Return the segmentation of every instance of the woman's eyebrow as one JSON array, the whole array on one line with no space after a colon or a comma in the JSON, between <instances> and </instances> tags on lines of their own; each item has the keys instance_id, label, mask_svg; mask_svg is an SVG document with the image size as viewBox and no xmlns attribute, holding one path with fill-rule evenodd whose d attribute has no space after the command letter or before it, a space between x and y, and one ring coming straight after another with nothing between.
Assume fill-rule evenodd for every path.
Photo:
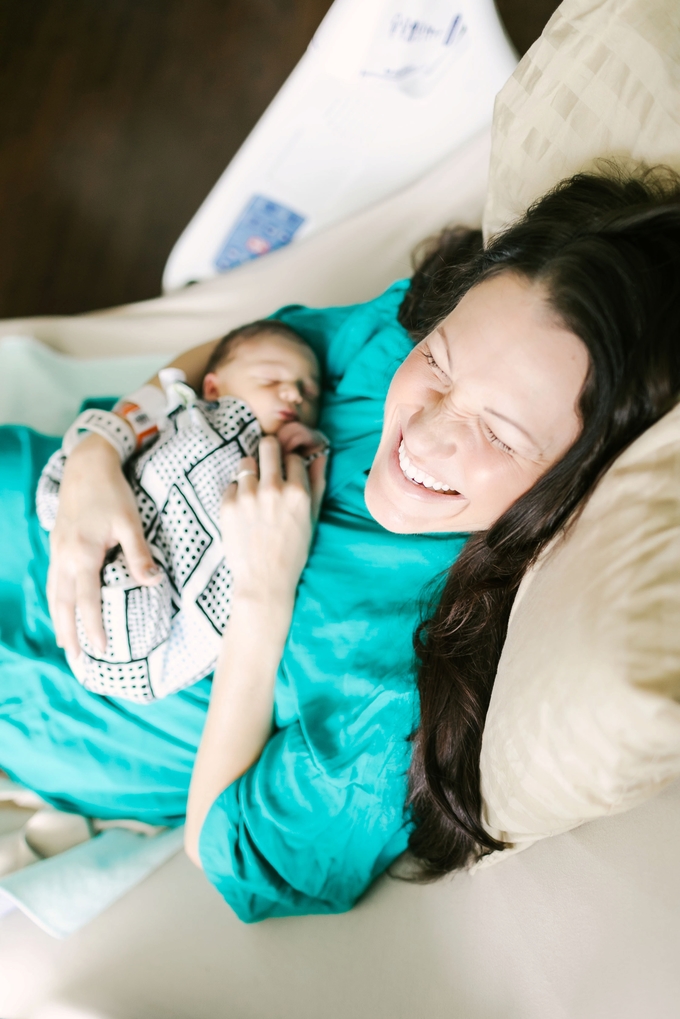
<instances>
[{"instance_id":1,"label":"woman's eyebrow","mask_svg":"<svg viewBox=\"0 0 680 1019\"><path fill-rule=\"evenodd\" d=\"M483 407L484 411L506 422L525 435L536 449L540 449L539 445L530 433L518 423L504 415L487 407Z\"/></svg>"}]
</instances>

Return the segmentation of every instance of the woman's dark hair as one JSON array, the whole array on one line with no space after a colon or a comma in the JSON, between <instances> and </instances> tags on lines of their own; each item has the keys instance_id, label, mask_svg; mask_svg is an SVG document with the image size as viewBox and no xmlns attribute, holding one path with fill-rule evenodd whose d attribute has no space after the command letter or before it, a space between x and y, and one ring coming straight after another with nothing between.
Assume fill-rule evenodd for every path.
<instances>
[{"instance_id":1,"label":"woman's dark hair","mask_svg":"<svg viewBox=\"0 0 680 1019\"><path fill-rule=\"evenodd\" d=\"M504 271L542 285L548 302L563 324L585 342L591 362L578 404L583 429L573 446L485 532L474 533L448 574L438 606L417 630L414 642L419 665L420 723L414 735L408 809L414 825L409 844L423 879L435 878L504 846L486 831L481 813L480 762L483 729L513 600L523 575L550 540L581 507L608 466L636 438L673 407L680 396L680 178L665 167L628 174L609 166L606 175L580 174L564 182L531 207L523 218L483 248L479 231L450 230L428 249L400 309L400 321L419 341L444 319L471 288Z\"/></svg>"}]
</instances>

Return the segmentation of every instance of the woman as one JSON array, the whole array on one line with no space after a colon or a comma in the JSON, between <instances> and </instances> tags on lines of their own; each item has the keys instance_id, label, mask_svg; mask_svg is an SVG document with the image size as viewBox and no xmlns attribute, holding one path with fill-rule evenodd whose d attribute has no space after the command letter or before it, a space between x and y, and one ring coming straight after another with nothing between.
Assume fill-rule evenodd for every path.
<instances>
[{"instance_id":1,"label":"woman","mask_svg":"<svg viewBox=\"0 0 680 1019\"><path fill-rule=\"evenodd\" d=\"M246 473L224 502L224 540L235 571L232 615L214 680L187 810L187 850L243 918L346 909L409 842L426 875L437 876L496 846L480 824L479 753L484 717L515 591L524 571L584 500L612 458L670 408L680 392L677 283L680 278L680 186L674 178L650 175L637 180L577 177L537 204L520 223L481 252L478 235L454 232L431 254L409 288L400 283L370 305L327 311L291 308L278 314L319 349L326 363L328 390L323 421L335 449L316 537L303 572L323 478L307 478L296 458L288 458L284 482L276 443L264 440L258 477ZM68 678L46 633L45 607L37 594L45 564L44 538L31 532L31 555L17 558L33 571L21 640L7 637L0 688L0 761L12 774L72 809L171 821L181 815L187 777L210 692L207 682L148 708L90 697ZM62 516L54 535L50 598L59 641L74 650L73 605L78 602L84 626L97 635L100 563L106 548L120 542L141 579L151 564L119 465L94 435L70 459L62 493ZM437 605L418 631L420 721L411 678L409 640L419 615L421 590L455 560L469 531L476 532L449 572ZM183 365L195 381L208 355L199 349ZM402 321L420 341L414 348L395 321L399 307ZM407 739L417 724L412 762ZM36 470L46 451L33 454Z\"/></svg>"}]
</instances>

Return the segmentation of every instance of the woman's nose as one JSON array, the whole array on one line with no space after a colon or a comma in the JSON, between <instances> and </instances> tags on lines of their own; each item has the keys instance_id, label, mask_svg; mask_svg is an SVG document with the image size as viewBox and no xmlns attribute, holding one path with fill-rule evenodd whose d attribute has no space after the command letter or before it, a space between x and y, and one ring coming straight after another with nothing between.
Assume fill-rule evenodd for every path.
<instances>
[{"instance_id":1,"label":"woman's nose","mask_svg":"<svg viewBox=\"0 0 680 1019\"><path fill-rule=\"evenodd\" d=\"M454 419L449 415L444 413L440 403L424 407L412 415L405 430L404 437L409 452L418 457L446 460L456 453L462 439L461 430L465 424L459 419Z\"/></svg>"}]
</instances>

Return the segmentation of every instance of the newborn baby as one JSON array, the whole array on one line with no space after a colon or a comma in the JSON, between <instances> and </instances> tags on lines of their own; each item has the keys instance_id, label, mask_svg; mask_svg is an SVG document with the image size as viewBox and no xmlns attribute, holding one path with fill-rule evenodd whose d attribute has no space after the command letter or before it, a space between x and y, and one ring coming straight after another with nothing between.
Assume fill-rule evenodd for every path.
<instances>
[{"instance_id":1,"label":"newborn baby","mask_svg":"<svg viewBox=\"0 0 680 1019\"><path fill-rule=\"evenodd\" d=\"M111 550L102 571L102 614L108 643L102 655L90 644L78 618L77 623L82 653L69 663L79 681L94 693L148 702L194 683L212 672L229 615L231 575L223 554L218 515L224 490L236 477L242 457L255 455L262 434L277 435L284 453L296 452L309 460L327 450L327 439L312 427L317 423L320 394L320 372L315 354L293 330L272 319L237 328L222 339L211 356L203 382L201 399L182 381L183 373L169 368L163 375L169 404L158 426L130 398L113 408L129 423L131 406L136 414L136 434L158 433L151 445L127 461L126 473L136 499L150 551L162 574L156 587L139 586L130 574L120 547ZM38 486L37 507L41 525L49 531L54 524L66 452L61 448L45 466ZM94 411L117 430L124 434L130 431L120 418Z\"/></svg>"}]
</instances>

